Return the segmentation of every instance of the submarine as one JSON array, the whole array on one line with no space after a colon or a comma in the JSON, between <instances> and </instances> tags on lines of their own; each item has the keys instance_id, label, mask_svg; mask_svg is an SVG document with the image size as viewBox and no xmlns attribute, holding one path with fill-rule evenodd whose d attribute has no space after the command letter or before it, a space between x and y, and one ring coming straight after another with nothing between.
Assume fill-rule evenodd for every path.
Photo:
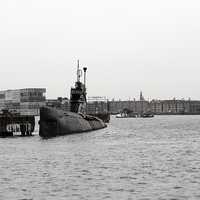
<instances>
[{"instance_id":1,"label":"submarine","mask_svg":"<svg viewBox=\"0 0 200 200\"><path fill-rule=\"evenodd\" d=\"M47 138L65 135L85 132L92 131L108 127L107 126L106 123L98 117L86 114L87 95L86 90L86 74L87 68L85 67L83 68L84 74L84 83L81 82L82 71L79 66L79 62L78 60L77 71L77 80L75 83L75 87L71 88L70 101L70 111L66 111L55 108L45 106L40 108L39 134L43 138Z\"/></svg>"}]
</instances>

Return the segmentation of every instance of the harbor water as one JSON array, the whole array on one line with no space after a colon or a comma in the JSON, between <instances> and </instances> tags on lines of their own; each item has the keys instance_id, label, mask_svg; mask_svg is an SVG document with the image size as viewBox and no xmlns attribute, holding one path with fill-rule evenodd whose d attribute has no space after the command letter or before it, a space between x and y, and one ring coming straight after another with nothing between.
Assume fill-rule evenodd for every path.
<instances>
[{"instance_id":1,"label":"harbor water","mask_svg":"<svg viewBox=\"0 0 200 200\"><path fill-rule=\"evenodd\" d=\"M41 139L38 135L38 125L33 137L26 137L0 138L0 199L23 200L27 199L42 200L66 199L73 200L126 200L130 199L145 200L177 200L200 199L200 116L156 116L153 118L139 118L119 119L112 117L110 122L108 128L92 132L71 135L47 139Z\"/></svg>"}]
</instances>

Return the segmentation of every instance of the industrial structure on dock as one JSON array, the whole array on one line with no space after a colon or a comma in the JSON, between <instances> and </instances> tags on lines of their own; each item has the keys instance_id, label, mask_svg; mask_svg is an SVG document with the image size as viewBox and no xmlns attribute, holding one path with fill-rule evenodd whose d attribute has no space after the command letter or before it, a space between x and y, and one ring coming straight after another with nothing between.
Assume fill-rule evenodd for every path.
<instances>
[{"instance_id":1,"label":"industrial structure on dock","mask_svg":"<svg viewBox=\"0 0 200 200\"><path fill-rule=\"evenodd\" d=\"M10 90L0 91L0 110L10 110L8 111L15 113L13 112L19 113L22 115L28 115L35 116L39 115L39 111L40 107L46 105L46 96L45 98L46 89L44 88L24 88L26 89L22 89Z\"/></svg>"}]
</instances>

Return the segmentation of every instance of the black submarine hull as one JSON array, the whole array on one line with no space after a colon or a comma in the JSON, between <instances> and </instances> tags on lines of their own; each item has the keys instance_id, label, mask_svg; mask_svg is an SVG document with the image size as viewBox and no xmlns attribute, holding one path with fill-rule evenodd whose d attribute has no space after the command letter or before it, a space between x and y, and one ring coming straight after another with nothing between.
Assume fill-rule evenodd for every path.
<instances>
[{"instance_id":1,"label":"black submarine hull","mask_svg":"<svg viewBox=\"0 0 200 200\"><path fill-rule=\"evenodd\" d=\"M58 136L71 134L75 133L79 133L96 130L101 129L107 127L107 126L102 120L98 118L93 116L80 114L66 111L66 112L55 108L47 107L41 107L40 110L40 123L39 121L40 126L39 131L39 135L44 138L54 137Z\"/></svg>"}]
</instances>

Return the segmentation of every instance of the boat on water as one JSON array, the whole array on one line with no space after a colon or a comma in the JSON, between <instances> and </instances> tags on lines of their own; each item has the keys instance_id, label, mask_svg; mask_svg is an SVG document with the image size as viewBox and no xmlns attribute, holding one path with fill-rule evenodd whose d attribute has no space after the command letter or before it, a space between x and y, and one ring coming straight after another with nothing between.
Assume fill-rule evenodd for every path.
<instances>
[{"instance_id":1,"label":"boat on water","mask_svg":"<svg viewBox=\"0 0 200 200\"><path fill-rule=\"evenodd\" d=\"M116 118L136 118L137 117L137 113L135 113L131 110L124 108L126 109L121 110L123 111L121 112L117 115L116 114Z\"/></svg>"},{"instance_id":2,"label":"boat on water","mask_svg":"<svg viewBox=\"0 0 200 200\"><path fill-rule=\"evenodd\" d=\"M142 113L140 116L140 117L145 118L150 118L154 117L154 114L149 112L145 113Z\"/></svg>"},{"instance_id":3,"label":"boat on water","mask_svg":"<svg viewBox=\"0 0 200 200\"><path fill-rule=\"evenodd\" d=\"M86 94L86 74L87 68L83 68L84 74L84 83L82 83L80 79L82 74L82 70L79 67L79 62L78 60L77 73L77 80L75 83L75 87L71 88L70 103L70 111L64 111L56 108L48 107L41 107L40 110L39 133L40 137L46 138L58 136L71 134L75 133L79 133L91 131L101 129L107 127L106 123L101 120L100 118L86 114L86 105L87 101Z\"/></svg>"}]
</instances>

